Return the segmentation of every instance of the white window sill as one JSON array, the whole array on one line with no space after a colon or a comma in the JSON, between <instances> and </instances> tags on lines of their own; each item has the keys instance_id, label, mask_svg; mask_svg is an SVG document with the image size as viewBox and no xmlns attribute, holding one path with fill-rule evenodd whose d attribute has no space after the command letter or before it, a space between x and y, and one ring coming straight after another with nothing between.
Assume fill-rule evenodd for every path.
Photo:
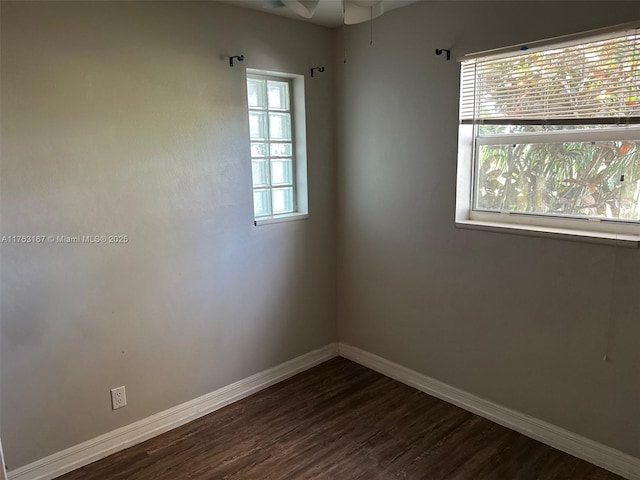
<instances>
[{"instance_id":1,"label":"white window sill","mask_svg":"<svg viewBox=\"0 0 640 480\"><path fill-rule=\"evenodd\" d=\"M455 224L457 228L470 229L540 237L600 244L611 245L630 248L638 248L640 245L640 235L608 233L582 230L548 227L535 226L520 224L505 223L474 220L456 220Z\"/></svg>"},{"instance_id":2,"label":"white window sill","mask_svg":"<svg viewBox=\"0 0 640 480\"><path fill-rule=\"evenodd\" d=\"M308 218L308 213L293 213L291 214L287 214L268 217L264 217L254 220L254 226L260 226L273 224L293 221L304 220Z\"/></svg>"}]
</instances>

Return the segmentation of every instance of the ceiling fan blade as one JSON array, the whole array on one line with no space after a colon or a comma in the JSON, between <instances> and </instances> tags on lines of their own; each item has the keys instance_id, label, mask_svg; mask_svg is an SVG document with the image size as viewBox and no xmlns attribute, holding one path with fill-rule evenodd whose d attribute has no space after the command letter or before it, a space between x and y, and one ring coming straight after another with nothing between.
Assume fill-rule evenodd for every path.
<instances>
[{"instance_id":1,"label":"ceiling fan blade","mask_svg":"<svg viewBox=\"0 0 640 480\"><path fill-rule=\"evenodd\" d=\"M305 18L312 18L315 11L318 5L319 0L281 0L290 10L299 15Z\"/></svg>"},{"instance_id":2,"label":"ceiling fan blade","mask_svg":"<svg viewBox=\"0 0 640 480\"><path fill-rule=\"evenodd\" d=\"M263 0L263 8L268 9L272 9L282 7L286 6L285 5L281 0Z\"/></svg>"}]
</instances>

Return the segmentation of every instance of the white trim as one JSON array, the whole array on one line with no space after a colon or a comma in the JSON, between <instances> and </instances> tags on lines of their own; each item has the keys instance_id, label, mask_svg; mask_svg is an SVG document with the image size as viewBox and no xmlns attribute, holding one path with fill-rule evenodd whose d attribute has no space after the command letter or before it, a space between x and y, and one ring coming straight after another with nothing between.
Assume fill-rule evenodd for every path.
<instances>
[{"instance_id":1,"label":"white trim","mask_svg":"<svg viewBox=\"0 0 640 480\"><path fill-rule=\"evenodd\" d=\"M32 463L9 472L9 480L49 480L137 444L192 421L315 366L337 355L337 344L333 343L313 351L192 400L108 433L64 450Z\"/></svg>"},{"instance_id":2,"label":"white trim","mask_svg":"<svg viewBox=\"0 0 640 480\"><path fill-rule=\"evenodd\" d=\"M629 248L638 248L640 244L640 235L624 234L609 232L601 232L571 228L552 227L536 225L531 221L524 223L527 219L522 217L519 224L516 216L506 214L502 215L495 213L494 218L506 217L511 222L503 222L487 220L489 214L480 219L464 219L456 220L455 225L458 228L494 232L558 239ZM585 220L583 226L590 226ZM474 216L479 216L478 212L474 212Z\"/></svg>"},{"instance_id":3,"label":"white trim","mask_svg":"<svg viewBox=\"0 0 640 480\"><path fill-rule=\"evenodd\" d=\"M478 135L476 142L477 145L505 145L528 144L553 144L557 143L582 142L587 143L599 141L640 141L640 126L636 124L621 124L611 128L578 130L568 131L564 130L544 132L538 132L511 134L493 135Z\"/></svg>"},{"instance_id":4,"label":"white trim","mask_svg":"<svg viewBox=\"0 0 640 480\"><path fill-rule=\"evenodd\" d=\"M291 213L293 214L288 214L266 217L258 218L254 220L254 225L259 226L280 223L307 219L309 215L306 213Z\"/></svg>"},{"instance_id":5,"label":"white trim","mask_svg":"<svg viewBox=\"0 0 640 480\"><path fill-rule=\"evenodd\" d=\"M373 354L344 343L339 343L339 355L424 392L532 438L631 480L640 480L640 459L634 457L551 424L476 396L399 365Z\"/></svg>"}]
</instances>

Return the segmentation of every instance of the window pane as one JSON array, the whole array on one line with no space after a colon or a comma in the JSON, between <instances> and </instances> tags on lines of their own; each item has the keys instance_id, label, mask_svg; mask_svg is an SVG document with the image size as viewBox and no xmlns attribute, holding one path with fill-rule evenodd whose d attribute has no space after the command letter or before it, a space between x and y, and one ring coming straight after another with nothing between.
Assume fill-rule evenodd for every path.
<instances>
[{"instance_id":1,"label":"window pane","mask_svg":"<svg viewBox=\"0 0 640 480\"><path fill-rule=\"evenodd\" d=\"M270 193L268 189L262 190L254 190L253 194L254 206L254 213L256 217L263 216L271 214L271 197Z\"/></svg>"},{"instance_id":2,"label":"window pane","mask_svg":"<svg viewBox=\"0 0 640 480\"><path fill-rule=\"evenodd\" d=\"M266 82L265 80L253 79L249 78L247 81L248 103L249 107L260 108L266 108L266 98L265 94Z\"/></svg>"},{"instance_id":3,"label":"window pane","mask_svg":"<svg viewBox=\"0 0 640 480\"><path fill-rule=\"evenodd\" d=\"M260 112L253 111L249 112L250 130L250 136L252 140L267 140L267 116L266 112Z\"/></svg>"},{"instance_id":4,"label":"window pane","mask_svg":"<svg viewBox=\"0 0 640 480\"><path fill-rule=\"evenodd\" d=\"M479 146L479 152L476 195L476 209L500 211L567 216L573 216L640 221L640 141L602 141L598 142L575 142L540 144L494 145Z\"/></svg>"},{"instance_id":5,"label":"window pane","mask_svg":"<svg viewBox=\"0 0 640 480\"><path fill-rule=\"evenodd\" d=\"M296 166L294 165L296 148L293 138L294 130L291 94L292 90L292 83L284 77L270 76L266 72L254 78L250 72L247 77L248 110L250 127L250 143L254 212L254 218L263 218L295 212L297 200L294 194L296 190Z\"/></svg>"},{"instance_id":6,"label":"window pane","mask_svg":"<svg viewBox=\"0 0 640 480\"><path fill-rule=\"evenodd\" d=\"M252 143L251 146L251 156L254 157L264 157L268 156L268 144L264 143Z\"/></svg>"},{"instance_id":7,"label":"window pane","mask_svg":"<svg viewBox=\"0 0 640 480\"><path fill-rule=\"evenodd\" d=\"M286 113L269 113L269 122L270 136L271 140L291 140L291 123L290 114Z\"/></svg>"},{"instance_id":8,"label":"window pane","mask_svg":"<svg viewBox=\"0 0 640 480\"><path fill-rule=\"evenodd\" d=\"M272 190L273 206L273 214L279 214L293 212L293 189L290 187L286 187L284 188L275 188Z\"/></svg>"},{"instance_id":9,"label":"window pane","mask_svg":"<svg viewBox=\"0 0 640 480\"><path fill-rule=\"evenodd\" d=\"M292 184L292 162L291 157L287 159L275 159L271 161L271 180L273 185L282 184Z\"/></svg>"},{"instance_id":10,"label":"window pane","mask_svg":"<svg viewBox=\"0 0 640 480\"><path fill-rule=\"evenodd\" d=\"M292 157L292 143L272 143L271 145L270 152L271 156L280 157Z\"/></svg>"},{"instance_id":11,"label":"window pane","mask_svg":"<svg viewBox=\"0 0 640 480\"><path fill-rule=\"evenodd\" d=\"M289 87L288 82L268 81L268 103L269 109L285 110L289 110Z\"/></svg>"},{"instance_id":12,"label":"window pane","mask_svg":"<svg viewBox=\"0 0 640 480\"><path fill-rule=\"evenodd\" d=\"M268 159L260 159L258 160L252 160L252 173L253 185L254 187L261 186L269 186L269 163Z\"/></svg>"}]
</instances>

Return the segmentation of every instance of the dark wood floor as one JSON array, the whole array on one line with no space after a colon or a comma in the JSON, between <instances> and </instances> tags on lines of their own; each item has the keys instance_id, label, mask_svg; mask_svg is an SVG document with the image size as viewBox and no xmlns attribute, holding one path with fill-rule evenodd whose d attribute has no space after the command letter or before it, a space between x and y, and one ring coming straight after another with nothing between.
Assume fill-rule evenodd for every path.
<instances>
[{"instance_id":1,"label":"dark wood floor","mask_svg":"<svg viewBox=\"0 0 640 480\"><path fill-rule=\"evenodd\" d=\"M319 366L191 423L59 478L66 480L228 479L239 480L311 479L344 480L362 479L495 480L527 479L538 480L612 480L621 478L402 384L342 358L335 358Z\"/></svg>"}]
</instances>

